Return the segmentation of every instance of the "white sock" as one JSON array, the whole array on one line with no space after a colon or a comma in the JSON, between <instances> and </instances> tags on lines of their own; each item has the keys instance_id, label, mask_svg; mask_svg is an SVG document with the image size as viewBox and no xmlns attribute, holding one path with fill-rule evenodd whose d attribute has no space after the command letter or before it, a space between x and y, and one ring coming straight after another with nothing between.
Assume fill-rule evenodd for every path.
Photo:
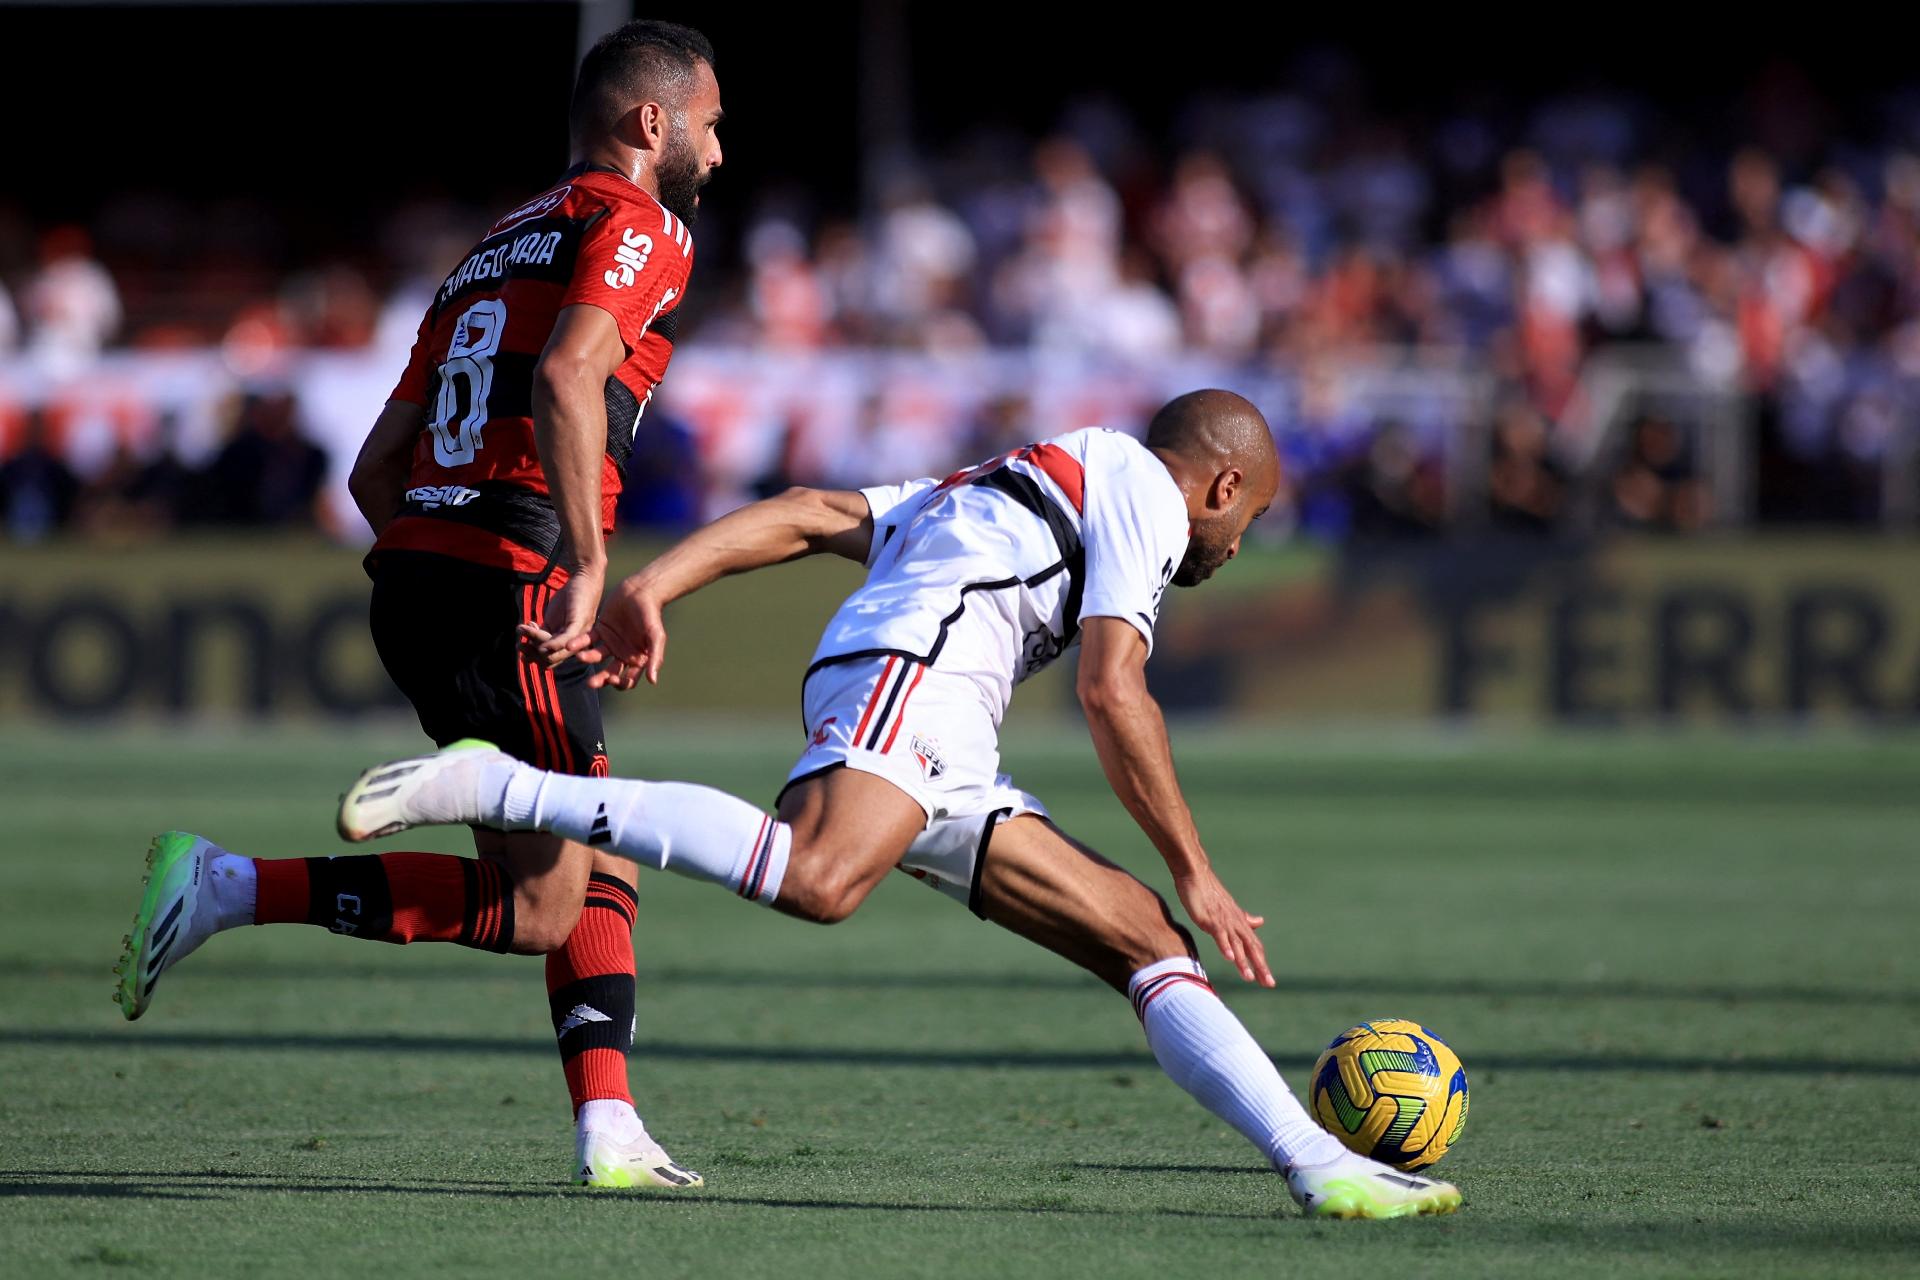
<instances>
[{"instance_id":1,"label":"white sock","mask_svg":"<svg viewBox=\"0 0 1920 1280\"><path fill-rule=\"evenodd\" d=\"M221 852L210 859L209 884L214 907L216 930L224 930L254 923L257 897L257 869L252 858Z\"/></svg>"},{"instance_id":2,"label":"white sock","mask_svg":"<svg viewBox=\"0 0 1920 1280\"><path fill-rule=\"evenodd\" d=\"M1282 1079L1270 1058L1214 993L1199 964L1185 957L1157 961L1131 976L1128 991L1154 1055L1169 1077L1210 1111L1248 1138L1282 1172L1296 1164L1319 1164L1336 1158L1346 1149L1314 1122Z\"/></svg>"},{"instance_id":3,"label":"white sock","mask_svg":"<svg viewBox=\"0 0 1920 1280\"><path fill-rule=\"evenodd\" d=\"M648 1136L644 1124L631 1103L616 1099L595 1099L582 1102L577 1118L577 1127L582 1131L591 1131L605 1136L618 1143L629 1143Z\"/></svg>"},{"instance_id":4,"label":"white sock","mask_svg":"<svg viewBox=\"0 0 1920 1280\"><path fill-rule=\"evenodd\" d=\"M778 897L793 840L791 828L746 802L712 788L693 784L559 775L520 766L506 782L500 809L507 828L549 831L611 852L648 867L722 884L744 896L769 905Z\"/></svg>"}]
</instances>

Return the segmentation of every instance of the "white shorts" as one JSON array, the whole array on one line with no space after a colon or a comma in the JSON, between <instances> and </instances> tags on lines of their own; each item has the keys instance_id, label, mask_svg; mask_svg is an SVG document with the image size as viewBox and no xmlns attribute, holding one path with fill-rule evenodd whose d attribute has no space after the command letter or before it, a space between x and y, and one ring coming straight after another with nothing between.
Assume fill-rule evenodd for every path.
<instances>
[{"instance_id":1,"label":"white shorts","mask_svg":"<svg viewBox=\"0 0 1920 1280\"><path fill-rule=\"evenodd\" d=\"M788 775L787 786L840 765L889 780L922 807L928 822L899 864L899 868L981 913L979 877L989 836L1000 821L1023 814L1048 815L1043 804L998 771L998 729L977 685L968 679L896 657L854 659L822 667L809 676L803 689L803 716L810 743Z\"/></svg>"}]
</instances>

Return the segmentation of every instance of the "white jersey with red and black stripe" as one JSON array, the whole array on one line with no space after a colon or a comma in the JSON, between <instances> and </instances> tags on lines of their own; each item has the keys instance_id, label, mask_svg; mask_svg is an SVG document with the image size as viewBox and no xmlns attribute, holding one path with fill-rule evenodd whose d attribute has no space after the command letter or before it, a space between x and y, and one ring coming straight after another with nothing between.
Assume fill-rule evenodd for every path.
<instances>
[{"instance_id":1,"label":"white jersey with red and black stripe","mask_svg":"<svg viewBox=\"0 0 1920 1280\"><path fill-rule=\"evenodd\" d=\"M841 605L817 648L808 673L861 658L894 657L893 681L881 681L881 699L903 703L912 696L913 669L925 668L969 678L997 726L1018 683L1047 666L1077 640L1084 617L1120 617L1138 630L1150 648L1163 591L1187 549L1190 527L1184 497L1163 463L1140 442L1118 431L1090 429L1052 438L949 476L863 490L876 521L866 582ZM886 707L879 707L867 736L890 729Z\"/></svg>"}]
</instances>

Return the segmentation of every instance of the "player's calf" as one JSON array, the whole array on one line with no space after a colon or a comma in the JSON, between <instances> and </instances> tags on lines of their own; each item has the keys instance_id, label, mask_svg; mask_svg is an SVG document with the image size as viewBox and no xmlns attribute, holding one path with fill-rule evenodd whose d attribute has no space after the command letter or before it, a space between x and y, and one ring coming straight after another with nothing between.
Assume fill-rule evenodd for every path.
<instances>
[{"instance_id":1,"label":"player's calf","mask_svg":"<svg viewBox=\"0 0 1920 1280\"><path fill-rule=\"evenodd\" d=\"M1276 1167L1333 1158L1343 1148L1315 1124L1285 1086L1269 1058L1215 994L1206 974L1194 957L1191 939L1174 921L1164 900L1128 873L1042 819L1024 818L1004 823L993 835L982 880L986 917L1078 963L1128 995L1158 1062L1175 1082L1253 1142Z\"/></svg>"}]
</instances>

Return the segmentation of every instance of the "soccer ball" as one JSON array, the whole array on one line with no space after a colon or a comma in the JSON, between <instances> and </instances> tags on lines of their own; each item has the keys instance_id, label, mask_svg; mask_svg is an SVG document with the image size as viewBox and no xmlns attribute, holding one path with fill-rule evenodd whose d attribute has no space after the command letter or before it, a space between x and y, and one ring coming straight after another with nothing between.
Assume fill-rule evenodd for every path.
<instances>
[{"instance_id":1,"label":"soccer ball","mask_svg":"<svg viewBox=\"0 0 1920 1280\"><path fill-rule=\"evenodd\" d=\"M1407 1171L1437 1162L1462 1132L1468 1109L1467 1077L1459 1058L1435 1033L1417 1023L1402 1019L1377 1019L1351 1028L1334 1039L1320 1056L1312 1074L1310 1108L1317 1122L1353 1151Z\"/></svg>"}]
</instances>

